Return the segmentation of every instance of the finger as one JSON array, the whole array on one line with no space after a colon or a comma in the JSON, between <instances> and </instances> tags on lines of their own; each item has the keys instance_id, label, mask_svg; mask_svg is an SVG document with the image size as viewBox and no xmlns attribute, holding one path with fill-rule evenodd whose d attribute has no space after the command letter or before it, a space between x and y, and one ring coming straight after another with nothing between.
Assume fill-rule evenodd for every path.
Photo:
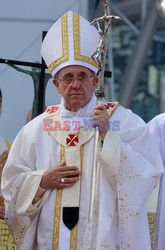
<instances>
[{"instance_id":1,"label":"finger","mask_svg":"<svg viewBox=\"0 0 165 250\"><path fill-rule=\"evenodd\" d=\"M58 166L66 166L66 161L64 161Z\"/></svg>"},{"instance_id":2,"label":"finger","mask_svg":"<svg viewBox=\"0 0 165 250\"><path fill-rule=\"evenodd\" d=\"M78 181L79 180L79 176L75 176L77 177L68 177L70 178L66 177L64 179L65 182L62 184L74 183Z\"/></svg>"},{"instance_id":3,"label":"finger","mask_svg":"<svg viewBox=\"0 0 165 250\"><path fill-rule=\"evenodd\" d=\"M109 127L109 123L105 121L102 122L98 121L93 121L92 125L94 129L95 128L98 127L98 129L100 132L103 131L107 131Z\"/></svg>"},{"instance_id":4,"label":"finger","mask_svg":"<svg viewBox=\"0 0 165 250\"><path fill-rule=\"evenodd\" d=\"M59 170L59 172L70 171L76 171L79 169L75 166L60 166L57 168L55 168Z\"/></svg>"},{"instance_id":5,"label":"finger","mask_svg":"<svg viewBox=\"0 0 165 250\"><path fill-rule=\"evenodd\" d=\"M104 104L100 104L96 106L95 109L106 109L105 105Z\"/></svg>"},{"instance_id":6,"label":"finger","mask_svg":"<svg viewBox=\"0 0 165 250\"><path fill-rule=\"evenodd\" d=\"M104 115L102 114L107 115L108 115L108 113L106 109L107 108L103 109L105 108L101 109L94 109L93 114L94 115L102 115L100 114Z\"/></svg>"},{"instance_id":7,"label":"finger","mask_svg":"<svg viewBox=\"0 0 165 250\"><path fill-rule=\"evenodd\" d=\"M69 183L63 184L65 183L60 183L59 188L67 188L72 186L76 183Z\"/></svg>"},{"instance_id":8,"label":"finger","mask_svg":"<svg viewBox=\"0 0 165 250\"><path fill-rule=\"evenodd\" d=\"M98 120L94 120L93 123L93 127L96 127L97 126L101 128L106 126L107 124L107 122Z\"/></svg>"},{"instance_id":9,"label":"finger","mask_svg":"<svg viewBox=\"0 0 165 250\"><path fill-rule=\"evenodd\" d=\"M106 110L106 108L104 104L100 104L102 105L97 105L94 109L94 111L105 110Z\"/></svg>"},{"instance_id":10,"label":"finger","mask_svg":"<svg viewBox=\"0 0 165 250\"><path fill-rule=\"evenodd\" d=\"M94 110L93 112L93 116L96 116L102 113L104 111L98 110Z\"/></svg>"},{"instance_id":11,"label":"finger","mask_svg":"<svg viewBox=\"0 0 165 250\"><path fill-rule=\"evenodd\" d=\"M74 171L65 171L61 173L60 174L60 175L62 178L67 177L75 177L80 175L80 171L78 170Z\"/></svg>"}]
</instances>

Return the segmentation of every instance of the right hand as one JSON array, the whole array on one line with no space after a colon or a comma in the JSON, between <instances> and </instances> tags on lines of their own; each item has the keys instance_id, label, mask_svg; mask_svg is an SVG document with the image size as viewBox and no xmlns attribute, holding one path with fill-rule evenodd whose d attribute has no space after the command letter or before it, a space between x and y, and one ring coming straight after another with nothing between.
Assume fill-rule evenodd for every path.
<instances>
[{"instance_id":1,"label":"right hand","mask_svg":"<svg viewBox=\"0 0 165 250\"><path fill-rule=\"evenodd\" d=\"M56 167L53 167L45 171L43 175L41 180L40 187L43 189L57 189L70 187L74 185L79 179L80 172L78 168L75 166L66 166L66 164L65 162L60 165ZM62 178L64 178L65 182L61 182Z\"/></svg>"}]
</instances>

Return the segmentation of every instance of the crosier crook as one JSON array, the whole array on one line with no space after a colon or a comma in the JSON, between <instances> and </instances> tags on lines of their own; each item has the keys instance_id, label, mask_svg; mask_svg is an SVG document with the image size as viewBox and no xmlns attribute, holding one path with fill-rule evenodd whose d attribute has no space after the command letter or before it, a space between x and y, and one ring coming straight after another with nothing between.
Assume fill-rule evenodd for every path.
<instances>
[{"instance_id":1,"label":"crosier crook","mask_svg":"<svg viewBox=\"0 0 165 250\"><path fill-rule=\"evenodd\" d=\"M98 30L99 36L99 43L97 47L94 51L91 56L96 63L97 63L99 67L98 74L99 79L98 86L95 93L97 98L103 98L104 96L104 76L105 66L106 56L108 45L108 41L109 31L110 25L112 20L118 20L121 18L120 17L112 15L110 15L109 1L107 0L101 0L104 9L104 13L102 17L95 18L91 23L93 25L97 24L96 25ZM100 23L103 23L103 27L102 29Z\"/></svg>"}]
</instances>

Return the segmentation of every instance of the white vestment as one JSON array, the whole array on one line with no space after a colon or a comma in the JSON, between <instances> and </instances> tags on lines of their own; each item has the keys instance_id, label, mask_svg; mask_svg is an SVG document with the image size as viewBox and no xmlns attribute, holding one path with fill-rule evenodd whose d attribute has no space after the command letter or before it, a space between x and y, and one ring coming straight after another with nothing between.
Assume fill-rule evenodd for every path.
<instances>
[{"instance_id":1,"label":"white vestment","mask_svg":"<svg viewBox=\"0 0 165 250\"><path fill-rule=\"evenodd\" d=\"M70 231L64 224L61 218L58 225L58 212L55 217L55 207L59 209L57 202L58 199L57 194L60 190L47 190L40 198L40 189L39 187L43 172L47 169L60 164L60 153L61 147L57 141L50 132L43 130L43 119L52 119L58 112L62 122L67 121L81 121L81 126L85 126L86 121L91 118L92 111L96 104L96 99L94 96L88 104L76 112L70 112L66 110L63 101L60 106L54 109L54 113L48 108L50 112L44 113L39 116L26 125L19 133L14 142L10 151L7 163L4 170L2 180L2 190L6 203L6 218L16 240L19 245L21 245L21 250L67 250L71 249L84 250L99 250L103 249L112 250L123 249L136 250L150 250L150 240L146 208L146 202L163 170L162 163L160 156L151 136L149 134L145 123L136 115L130 111L119 106L112 114L110 120L110 127L105 137L101 151L98 155L99 169L97 184L97 190L92 218L88 222L89 214L89 204L94 142L94 135L84 144L81 179L80 210L79 214L78 229L75 242L70 241ZM54 235L54 227L58 227ZM75 130L71 126L72 133ZM54 247L58 243L58 247Z\"/></svg>"},{"instance_id":2,"label":"white vestment","mask_svg":"<svg viewBox=\"0 0 165 250\"><path fill-rule=\"evenodd\" d=\"M155 240L154 249L157 250L164 250L165 248L165 201L165 174L163 174L160 181L160 187L158 200L157 213L156 217L155 236ZM165 166L165 113L161 114L152 119L148 124L149 129L155 140L158 147L160 153L162 157L164 168Z\"/></svg>"}]
</instances>

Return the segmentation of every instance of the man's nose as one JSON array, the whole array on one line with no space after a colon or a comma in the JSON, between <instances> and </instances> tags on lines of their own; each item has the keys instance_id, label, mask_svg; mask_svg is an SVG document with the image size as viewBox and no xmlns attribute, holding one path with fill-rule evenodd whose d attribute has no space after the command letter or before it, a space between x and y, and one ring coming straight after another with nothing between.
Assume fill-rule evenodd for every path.
<instances>
[{"instance_id":1,"label":"man's nose","mask_svg":"<svg viewBox=\"0 0 165 250\"><path fill-rule=\"evenodd\" d=\"M72 88L76 88L76 89L81 87L81 83L79 79L78 78L74 78L72 84Z\"/></svg>"}]
</instances>

